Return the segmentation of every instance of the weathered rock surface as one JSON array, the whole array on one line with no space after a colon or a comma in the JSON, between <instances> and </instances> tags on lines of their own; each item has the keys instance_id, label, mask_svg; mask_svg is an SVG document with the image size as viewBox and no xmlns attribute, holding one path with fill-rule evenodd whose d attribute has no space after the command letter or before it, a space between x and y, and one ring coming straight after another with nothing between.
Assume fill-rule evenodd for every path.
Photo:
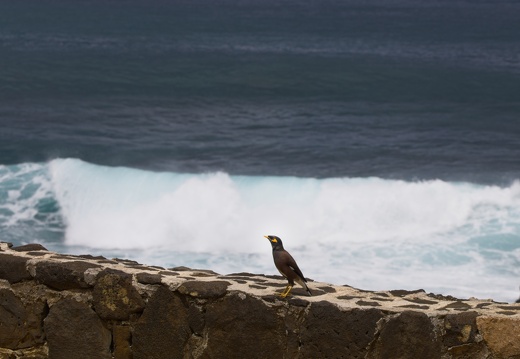
<instances>
[{"instance_id":1,"label":"weathered rock surface","mask_svg":"<svg viewBox=\"0 0 520 359\"><path fill-rule=\"evenodd\" d=\"M39 282L51 288L59 290L75 289L88 288L89 286L84 279L84 274L87 269L91 268L100 267L98 265L82 261L66 261L62 262L56 261L40 261L35 266L35 273L34 278Z\"/></svg>"},{"instance_id":2,"label":"weathered rock surface","mask_svg":"<svg viewBox=\"0 0 520 359\"><path fill-rule=\"evenodd\" d=\"M32 277L27 268L27 264L28 258L9 255L8 254L0 253L0 278L7 280L12 284L25 280L32 279Z\"/></svg>"},{"instance_id":3,"label":"weathered rock surface","mask_svg":"<svg viewBox=\"0 0 520 359\"><path fill-rule=\"evenodd\" d=\"M33 244L29 244L15 247L11 247L12 250L23 252L36 251L47 251L47 249L43 246L40 244L35 243Z\"/></svg>"},{"instance_id":4,"label":"weathered rock surface","mask_svg":"<svg viewBox=\"0 0 520 359\"><path fill-rule=\"evenodd\" d=\"M475 320L477 321L477 326L483 338L495 358L520 358L519 348L520 338L520 320L510 321L509 318L499 317L479 317Z\"/></svg>"},{"instance_id":5,"label":"weathered rock surface","mask_svg":"<svg viewBox=\"0 0 520 359\"><path fill-rule=\"evenodd\" d=\"M223 281L206 281L202 282L196 281L188 281L184 283L177 289L180 293L200 298L213 298L215 299L224 296L230 283Z\"/></svg>"},{"instance_id":6,"label":"weathered rock surface","mask_svg":"<svg viewBox=\"0 0 520 359\"><path fill-rule=\"evenodd\" d=\"M134 327L133 351L135 359L143 358L144 359L182 357L183 349L192 332L189 321L189 304L176 293L171 291L165 287L159 287L149 300L146 308Z\"/></svg>"},{"instance_id":7,"label":"weathered rock surface","mask_svg":"<svg viewBox=\"0 0 520 359\"><path fill-rule=\"evenodd\" d=\"M417 291L398 290L375 292L359 290L348 286L335 286L311 281L309 285L315 296L309 297L296 287L291 298L281 300L276 294L286 286L281 277L241 273L223 275L207 270L198 270L180 267L171 270L144 266L133 261L90 256L72 256L53 253L38 245L31 245L15 248L0 241L0 358L114 358L119 359L160 358L360 358L486 359L520 358L520 305L473 299L464 300Z\"/></svg>"},{"instance_id":8,"label":"weathered rock surface","mask_svg":"<svg viewBox=\"0 0 520 359\"><path fill-rule=\"evenodd\" d=\"M64 298L52 306L48 315L44 320L44 329L46 334L49 351L49 358L58 359L83 358L88 359L92 358L107 359L111 358L110 348L111 342L111 332L105 328L101 320L87 303L79 302L71 298Z\"/></svg>"},{"instance_id":9,"label":"weathered rock surface","mask_svg":"<svg viewBox=\"0 0 520 359\"><path fill-rule=\"evenodd\" d=\"M132 313L142 312L146 304L137 290L133 285L132 280L132 275L121 271L108 270L104 270L97 275L97 281L93 289L93 307L101 319L110 320L128 320Z\"/></svg>"},{"instance_id":10,"label":"weathered rock surface","mask_svg":"<svg viewBox=\"0 0 520 359\"><path fill-rule=\"evenodd\" d=\"M405 359L413 359L417 358L428 359L440 359L442 354L440 339L435 335L433 323L425 313L412 311L408 310L394 316L385 319L385 323L380 323L381 328L378 332L378 338L373 343L369 358L389 358L393 357Z\"/></svg>"},{"instance_id":11,"label":"weathered rock surface","mask_svg":"<svg viewBox=\"0 0 520 359\"><path fill-rule=\"evenodd\" d=\"M25 305L20 298L9 289L1 288L0 291L0 348L21 349L41 344L43 343L43 334L42 321L45 315L46 307L44 303L40 301Z\"/></svg>"},{"instance_id":12,"label":"weathered rock surface","mask_svg":"<svg viewBox=\"0 0 520 359\"><path fill-rule=\"evenodd\" d=\"M305 317L301 338L301 342L306 344L301 349L303 355L307 358L334 358L339 352L346 358L365 358L368 346L374 339L376 332L377 324L385 315L378 309L369 308L365 309L355 308L345 311L326 301L311 304L309 313ZM326 341L329 345L323 346Z\"/></svg>"}]
</instances>

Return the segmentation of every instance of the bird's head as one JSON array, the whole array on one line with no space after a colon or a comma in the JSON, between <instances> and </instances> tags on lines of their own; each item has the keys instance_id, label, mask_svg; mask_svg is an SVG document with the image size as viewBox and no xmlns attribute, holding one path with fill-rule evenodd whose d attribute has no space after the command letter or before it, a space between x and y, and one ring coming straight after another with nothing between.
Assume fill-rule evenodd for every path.
<instances>
[{"instance_id":1,"label":"bird's head","mask_svg":"<svg viewBox=\"0 0 520 359\"><path fill-rule=\"evenodd\" d=\"M271 244L273 249L283 249L283 245L282 241L279 237L271 235L267 235L263 237L267 238L270 242Z\"/></svg>"}]
</instances>

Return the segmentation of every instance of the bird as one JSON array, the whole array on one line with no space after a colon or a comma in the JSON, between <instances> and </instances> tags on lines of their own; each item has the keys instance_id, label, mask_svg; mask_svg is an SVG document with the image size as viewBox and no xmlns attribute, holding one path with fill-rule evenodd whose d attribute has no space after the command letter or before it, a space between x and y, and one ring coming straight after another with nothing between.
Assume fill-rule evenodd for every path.
<instances>
[{"instance_id":1,"label":"bird","mask_svg":"<svg viewBox=\"0 0 520 359\"><path fill-rule=\"evenodd\" d=\"M268 239L272 246L274 263L279 272L288 280L288 284L284 291L279 296L283 298L287 297L295 283L295 282L302 286L311 297L312 294L306 283L307 281L292 256L284 249L282 241L279 237L272 235L263 236Z\"/></svg>"}]
</instances>

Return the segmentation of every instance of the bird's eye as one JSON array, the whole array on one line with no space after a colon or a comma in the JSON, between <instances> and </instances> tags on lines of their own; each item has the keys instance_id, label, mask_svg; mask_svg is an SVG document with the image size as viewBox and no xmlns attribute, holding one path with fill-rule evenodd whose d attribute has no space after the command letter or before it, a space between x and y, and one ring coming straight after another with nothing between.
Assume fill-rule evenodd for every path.
<instances>
[{"instance_id":1,"label":"bird's eye","mask_svg":"<svg viewBox=\"0 0 520 359\"><path fill-rule=\"evenodd\" d=\"M271 242L273 243L277 243L277 239L272 239Z\"/></svg>"}]
</instances>

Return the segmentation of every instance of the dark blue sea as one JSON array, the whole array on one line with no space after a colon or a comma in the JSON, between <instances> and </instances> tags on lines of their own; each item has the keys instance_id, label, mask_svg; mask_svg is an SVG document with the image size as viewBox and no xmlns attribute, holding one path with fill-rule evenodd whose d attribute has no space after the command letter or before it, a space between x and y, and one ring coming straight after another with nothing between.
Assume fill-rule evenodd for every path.
<instances>
[{"instance_id":1,"label":"dark blue sea","mask_svg":"<svg viewBox=\"0 0 520 359\"><path fill-rule=\"evenodd\" d=\"M520 277L520 2L500 0L298 0L1 0L0 5L0 240L19 244L38 242L55 251L131 258L147 264L209 268L221 273L244 272L276 274L266 233L280 236L306 276L315 280L375 290L421 288L434 293L512 301L518 298Z\"/></svg>"}]
</instances>

